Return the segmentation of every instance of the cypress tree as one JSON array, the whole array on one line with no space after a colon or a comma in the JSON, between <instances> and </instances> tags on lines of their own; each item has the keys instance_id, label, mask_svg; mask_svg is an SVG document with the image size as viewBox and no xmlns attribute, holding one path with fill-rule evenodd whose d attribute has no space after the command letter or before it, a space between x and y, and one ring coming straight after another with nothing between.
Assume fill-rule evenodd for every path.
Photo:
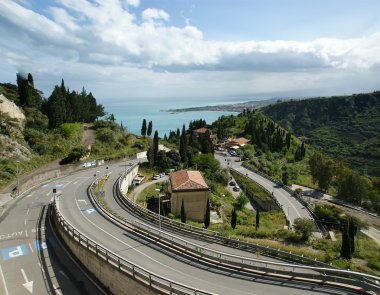
<instances>
[{"instance_id":1,"label":"cypress tree","mask_svg":"<svg viewBox=\"0 0 380 295\"><path fill-rule=\"evenodd\" d=\"M257 208L256 215L256 229L257 231L260 225L260 219L259 208Z\"/></svg>"},{"instance_id":2,"label":"cypress tree","mask_svg":"<svg viewBox=\"0 0 380 295\"><path fill-rule=\"evenodd\" d=\"M181 210L180 215L181 221L182 223L186 223L186 214L184 205L184 201L182 198Z\"/></svg>"},{"instance_id":3,"label":"cypress tree","mask_svg":"<svg viewBox=\"0 0 380 295\"><path fill-rule=\"evenodd\" d=\"M291 135L292 134L288 133L286 135L286 146L288 150L289 150L291 143Z\"/></svg>"},{"instance_id":4,"label":"cypress tree","mask_svg":"<svg viewBox=\"0 0 380 295\"><path fill-rule=\"evenodd\" d=\"M147 130L146 119L143 119L141 130L141 134L144 138L146 135Z\"/></svg>"},{"instance_id":5,"label":"cypress tree","mask_svg":"<svg viewBox=\"0 0 380 295\"><path fill-rule=\"evenodd\" d=\"M352 256L355 250L355 239L357 227L353 219L351 217L349 220L348 226L348 230L350 245L351 256Z\"/></svg>"},{"instance_id":6,"label":"cypress tree","mask_svg":"<svg viewBox=\"0 0 380 295\"><path fill-rule=\"evenodd\" d=\"M152 133L152 121L149 121L147 130L147 134L149 137Z\"/></svg>"},{"instance_id":7,"label":"cypress tree","mask_svg":"<svg viewBox=\"0 0 380 295\"><path fill-rule=\"evenodd\" d=\"M342 234L342 238L341 253L341 257L348 260L352 258L351 244L349 235L348 226L349 225L346 225Z\"/></svg>"},{"instance_id":8,"label":"cypress tree","mask_svg":"<svg viewBox=\"0 0 380 295\"><path fill-rule=\"evenodd\" d=\"M231 220L231 226L234 230L236 228L237 220L237 214L235 208L232 209Z\"/></svg>"},{"instance_id":9,"label":"cypress tree","mask_svg":"<svg viewBox=\"0 0 380 295\"><path fill-rule=\"evenodd\" d=\"M206 229L209 227L210 223L210 203L208 198L207 201L206 210L204 220L204 225Z\"/></svg>"},{"instance_id":10,"label":"cypress tree","mask_svg":"<svg viewBox=\"0 0 380 295\"><path fill-rule=\"evenodd\" d=\"M156 166L157 160L157 159L159 148L159 139L157 129L154 134L153 145L153 159L154 159L153 161Z\"/></svg>"}]
</instances>

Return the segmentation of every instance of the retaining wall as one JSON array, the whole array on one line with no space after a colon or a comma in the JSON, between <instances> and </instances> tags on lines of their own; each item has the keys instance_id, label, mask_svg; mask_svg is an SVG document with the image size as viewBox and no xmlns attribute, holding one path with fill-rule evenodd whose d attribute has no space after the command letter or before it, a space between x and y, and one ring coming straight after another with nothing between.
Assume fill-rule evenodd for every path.
<instances>
[{"instance_id":1,"label":"retaining wall","mask_svg":"<svg viewBox=\"0 0 380 295\"><path fill-rule=\"evenodd\" d=\"M162 294L138 282L134 278L122 273L115 267L108 263L92 252L82 246L69 235L58 223L56 218L54 218L54 222L59 235L75 257L83 264L85 268L97 278L103 285L108 287L109 291L114 294L123 294L138 295L145 294L149 295Z\"/></svg>"}]
</instances>

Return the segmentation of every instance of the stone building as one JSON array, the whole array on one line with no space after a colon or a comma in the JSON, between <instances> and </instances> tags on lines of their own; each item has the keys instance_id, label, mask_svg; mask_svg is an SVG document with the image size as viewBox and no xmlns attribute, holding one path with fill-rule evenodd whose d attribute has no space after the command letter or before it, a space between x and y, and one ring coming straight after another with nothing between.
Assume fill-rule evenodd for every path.
<instances>
[{"instance_id":1,"label":"stone building","mask_svg":"<svg viewBox=\"0 0 380 295\"><path fill-rule=\"evenodd\" d=\"M193 171L181 170L170 174L170 184L169 189L171 197L171 213L178 216L181 211L182 201L183 199L187 219L202 222L204 219L208 200L210 192L209 188L200 172L198 171Z\"/></svg>"}]
</instances>

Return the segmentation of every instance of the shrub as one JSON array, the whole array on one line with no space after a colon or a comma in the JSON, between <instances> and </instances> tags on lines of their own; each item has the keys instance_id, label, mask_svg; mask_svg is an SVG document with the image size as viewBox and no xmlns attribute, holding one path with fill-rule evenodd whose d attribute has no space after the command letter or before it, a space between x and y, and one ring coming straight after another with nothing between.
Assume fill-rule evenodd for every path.
<instances>
[{"instance_id":1,"label":"shrub","mask_svg":"<svg viewBox=\"0 0 380 295\"><path fill-rule=\"evenodd\" d=\"M296 218L294 222L294 228L296 233L300 235L301 235L301 239L305 241L310 237L315 226L314 221L310 219L306 218Z\"/></svg>"}]
</instances>

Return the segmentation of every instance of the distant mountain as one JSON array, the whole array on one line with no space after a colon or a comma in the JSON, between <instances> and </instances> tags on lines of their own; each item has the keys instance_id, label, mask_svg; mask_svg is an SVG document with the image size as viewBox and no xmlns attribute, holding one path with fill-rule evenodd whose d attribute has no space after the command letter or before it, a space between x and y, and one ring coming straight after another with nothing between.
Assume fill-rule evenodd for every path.
<instances>
[{"instance_id":1,"label":"distant mountain","mask_svg":"<svg viewBox=\"0 0 380 295\"><path fill-rule=\"evenodd\" d=\"M348 164L354 169L362 173L374 176L380 176L380 91L371 93L327 98L315 98L303 100L292 100L267 106L263 108L263 112L286 129L292 132L299 137L304 137L307 142L319 148L332 157L343 156L348 160Z\"/></svg>"},{"instance_id":2,"label":"distant mountain","mask_svg":"<svg viewBox=\"0 0 380 295\"><path fill-rule=\"evenodd\" d=\"M164 111L174 113L190 112L197 111L215 111L238 112L242 112L246 109L256 109L276 102L280 100L278 99L269 99L269 100L247 101L247 102L231 104L210 105L204 106L194 107L175 109L170 109Z\"/></svg>"}]
</instances>

